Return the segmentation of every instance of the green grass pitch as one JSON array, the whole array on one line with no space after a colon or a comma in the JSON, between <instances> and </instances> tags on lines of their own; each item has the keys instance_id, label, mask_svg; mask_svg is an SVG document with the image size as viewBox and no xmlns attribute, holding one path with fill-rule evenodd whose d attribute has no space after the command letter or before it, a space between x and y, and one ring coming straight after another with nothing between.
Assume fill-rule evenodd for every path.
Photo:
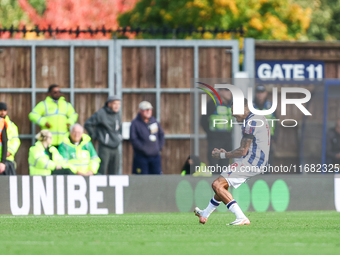
<instances>
[{"instance_id":1,"label":"green grass pitch","mask_svg":"<svg viewBox=\"0 0 340 255\"><path fill-rule=\"evenodd\" d=\"M249 212L245 213L250 219L252 224L248 226L225 226L235 218L231 213L213 213L205 225L200 225L194 213L125 214L123 215L85 216L0 216L0 255L21 254L46 254L50 255L59 254L70 254L75 255L94 254L98 255L111 254L169 254L173 255L196 254L246 254L307 254L340 254L340 214L334 211L311 211L307 212L269 212L263 213Z\"/></svg>"}]
</instances>

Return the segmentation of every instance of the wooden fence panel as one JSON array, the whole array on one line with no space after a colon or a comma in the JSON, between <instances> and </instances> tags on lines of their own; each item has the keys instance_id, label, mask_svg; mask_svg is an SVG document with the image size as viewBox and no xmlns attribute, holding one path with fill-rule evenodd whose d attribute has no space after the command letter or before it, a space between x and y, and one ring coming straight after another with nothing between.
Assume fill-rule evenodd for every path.
<instances>
[{"instance_id":1,"label":"wooden fence panel","mask_svg":"<svg viewBox=\"0 0 340 255\"><path fill-rule=\"evenodd\" d=\"M0 47L0 88L31 88L31 47Z\"/></svg>"},{"instance_id":2,"label":"wooden fence panel","mask_svg":"<svg viewBox=\"0 0 340 255\"><path fill-rule=\"evenodd\" d=\"M77 93L75 96L75 107L74 105L75 110L78 114L78 121L76 121L82 125L84 125L85 121L90 117L97 111L104 106L108 96L107 94L82 93Z\"/></svg>"},{"instance_id":3,"label":"wooden fence panel","mask_svg":"<svg viewBox=\"0 0 340 255\"><path fill-rule=\"evenodd\" d=\"M17 153L15 156L15 161L17 164L17 174L20 175L27 175L29 174L29 170L28 159L29 149L31 146L31 139L21 139L21 144Z\"/></svg>"},{"instance_id":4,"label":"wooden fence panel","mask_svg":"<svg viewBox=\"0 0 340 255\"><path fill-rule=\"evenodd\" d=\"M190 88L190 81L194 76L194 55L193 57L194 52L193 48L183 48L161 47L161 88Z\"/></svg>"},{"instance_id":5,"label":"wooden fence panel","mask_svg":"<svg viewBox=\"0 0 340 255\"><path fill-rule=\"evenodd\" d=\"M277 41L265 41L257 40L255 44L255 59L258 60L315 60L329 62L339 62L340 58L340 43L336 42L299 42ZM336 78L334 77L326 77L327 78Z\"/></svg>"},{"instance_id":6,"label":"wooden fence panel","mask_svg":"<svg viewBox=\"0 0 340 255\"><path fill-rule=\"evenodd\" d=\"M190 154L190 139L166 139L164 147L162 153L161 152L162 158L162 170L164 174L180 174L182 170L182 167Z\"/></svg>"},{"instance_id":7,"label":"wooden fence panel","mask_svg":"<svg viewBox=\"0 0 340 255\"><path fill-rule=\"evenodd\" d=\"M161 124L164 130L165 134L190 134L190 93L185 94L173 93L175 94L161 94Z\"/></svg>"},{"instance_id":8,"label":"wooden fence panel","mask_svg":"<svg viewBox=\"0 0 340 255\"><path fill-rule=\"evenodd\" d=\"M213 47L199 47L199 78L232 78L232 58L231 53L225 51L231 48Z\"/></svg>"},{"instance_id":9,"label":"wooden fence panel","mask_svg":"<svg viewBox=\"0 0 340 255\"><path fill-rule=\"evenodd\" d=\"M68 88L70 84L70 56L69 58L70 51L68 47L36 47L36 88L48 88L52 84L56 84L63 88Z\"/></svg>"},{"instance_id":10,"label":"wooden fence panel","mask_svg":"<svg viewBox=\"0 0 340 255\"><path fill-rule=\"evenodd\" d=\"M123 142L122 151L122 155L123 165L122 163L123 169L122 168L124 176L125 175L129 175L132 174L133 155L133 148L131 144L128 140L124 140Z\"/></svg>"},{"instance_id":11,"label":"wooden fence panel","mask_svg":"<svg viewBox=\"0 0 340 255\"><path fill-rule=\"evenodd\" d=\"M75 83L75 88L108 88L108 47L75 47Z\"/></svg>"},{"instance_id":12,"label":"wooden fence panel","mask_svg":"<svg viewBox=\"0 0 340 255\"><path fill-rule=\"evenodd\" d=\"M29 134L32 132L31 128L31 124L28 118L28 114L30 113L31 109L31 95L27 93L0 93L0 102L4 102L7 104L8 114L8 115L13 122L18 126L19 134Z\"/></svg>"},{"instance_id":13,"label":"wooden fence panel","mask_svg":"<svg viewBox=\"0 0 340 255\"><path fill-rule=\"evenodd\" d=\"M155 58L156 56L155 47L123 47L122 52L122 80L123 88L155 88L155 73L156 65Z\"/></svg>"}]
</instances>

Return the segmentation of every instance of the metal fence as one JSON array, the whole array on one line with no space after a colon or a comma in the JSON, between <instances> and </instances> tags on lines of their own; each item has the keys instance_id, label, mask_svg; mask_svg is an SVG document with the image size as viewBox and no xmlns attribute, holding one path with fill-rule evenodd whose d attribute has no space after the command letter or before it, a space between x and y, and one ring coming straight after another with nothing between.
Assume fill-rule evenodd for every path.
<instances>
[{"instance_id":1,"label":"metal fence","mask_svg":"<svg viewBox=\"0 0 340 255\"><path fill-rule=\"evenodd\" d=\"M36 58L36 49L39 47L61 47L69 49L69 83L67 88L60 88L63 93L69 93L71 105L75 105L75 95L79 93L90 93L111 95L116 94L124 98L124 95L136 93L139 94L151 93L155 94L155 108L157 109L156 116L157 120L161 122L161 99L162 95L177 93L186 94L190 94L190 87L180 88L165 88L161 86L161 50L165 48L189 48L193 49L193 78L200 78L199 67L199 53L202 48L229 48L228 52L231 53L231 76L239 71L239 40L123 40L117 39L115 40L12 40L0 40L0 47L30 47L31 52L30 57L31 68L30 72L31 80L31 84L29 88L18 88L10 87L6 88L0 83L0 93L25 93L30 94L31 100L31 107L34 108L37 103L37 93L46 93L46 88L40 88L36 87L36 71L37 67ZM78 47L98 47L107 49L107 88L83 88L75 87L75 50ZM155 87L149 88L127 88L123 86L123 58L122 54L125 48L146 48L155 48ZM249 72L249 77L253 77L254 59L254 39L244 39L244 70ZM32 145L35 141L34 136L36 132L36 128L35 124L31 123L31 133L20 134L20 138L25 139L31 139ZM189 133L184 134L178 133L176 134L166 134L165 139L188 139L192 138ZM199 155L199 131L196 127L194 134L195 148L195 154ZM199 122L199 115L197 111L194 119L197 128ZM194 104L198 109L198 93L194 98Z\"/></svg>"}]
</instances>

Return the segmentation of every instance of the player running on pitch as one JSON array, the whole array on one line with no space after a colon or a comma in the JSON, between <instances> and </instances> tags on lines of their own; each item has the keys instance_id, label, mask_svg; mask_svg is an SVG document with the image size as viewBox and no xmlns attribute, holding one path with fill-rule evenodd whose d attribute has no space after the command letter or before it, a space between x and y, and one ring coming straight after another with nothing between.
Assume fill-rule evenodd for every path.
<instances>
[{"instance_id":1,"label":"player running on pitch","mask_svg":"<svg viewBox=\"0 0 340 255\"><path fill-rule=\"evenodd\" d=\"M251 177L261 173L261 167L267 166L270 144L270 129L267 121L264 116L255 115L249 111L246 98L244 104L244 115L233 115L236 119L238 123L242 123L242 137L240 147L232 151L228 152L223 149L219 149L215 148L212 153L213 157L218 159L223 158L237 158L236 162L230 166L229 165L228 171L225 171L213 182L212 187L215 192L215 194L206 209L201 210L197 207L194 209L195 215L199 217L199 222L203 224L207 222L209 216L219 205L222 201L232 213L236 215L236 220L228 225L250 225L250 222L241 209L228 190L230 186L237 188Z\"/></svg>"}]
</instances>

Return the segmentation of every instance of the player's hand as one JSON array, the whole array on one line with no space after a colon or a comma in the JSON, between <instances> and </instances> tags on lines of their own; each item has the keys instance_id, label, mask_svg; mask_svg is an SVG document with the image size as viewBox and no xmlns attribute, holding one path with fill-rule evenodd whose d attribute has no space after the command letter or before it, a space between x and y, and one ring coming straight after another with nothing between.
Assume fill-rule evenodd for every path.
<instances>
[{"instance_id":1,"label":"player's hand","mask_svg":"<svg viewBox=\"0 0 340 255\"><path fill-rule=\"evenodd\" d=\"M6 157L12 156L11 155L11 153L7 151L7 153Z\"/></svg>"},{"instance_id":2,"label":"player's hand","mask_svg":"<svg viewBox=\"0 0 340 255\"><path fill-rule=\"evenodd\" d=\"M340 158L340 153L337 153L336 156L336 158Z\"/></svg>"},{"instance_id":3,"label":"player's hand","mask_svg":"<svg viewBox=\"0 0 340 255\"><path fill-rule=\"evenodd\" d=\"M216 148L212 151L212 157L216 159L220 159L220 150Z\"/></svg>"},{"instance_id":4,"label":"player's hand","mask_svg":"<svg viewBox=\"0 0 340 255\"><path fill-rule=\"evenodd\" d=\"M47 128L51 128L51 126L47 121L45 125Z\"/></svg>"},{"instance_id":5,"label":"player's hand","mask_svg":"<svg viewBox=\"0 0 340 255\"><path fill-rule=\"evenodd\" d=\"M69 123L65 124L67 125L67 129L69 129L70 125Z\"/></svg>"},{"instance_id":6,"label":"player's hand","mask_svg":"<svg viewBox=\"0 0 340 255\"><path fill-rule=\"evenodd\" d=\"M86 175L89 176L93 175L95 174L91 171L87 171Z\"/></svg>"},{"instance_id":7,"label":"player's hand","mask_svg":"<svg viewBox=\"0 0 340 255\"><path fill-rule=\"evenodd\" d=\"M6 167L4 163L0 163L0 174L1 174L5 171Z\"/></svg>"},{"instance_id":8,"label":"player's hand","mask_svg":"<svg viewBox=\"0 0 340 255\"><path fill-rule=\"evenodd\" d=\"M55 169L58 170L62 169L62 166L58 165L57 165Z\"/></svg>"}]
</instances>

